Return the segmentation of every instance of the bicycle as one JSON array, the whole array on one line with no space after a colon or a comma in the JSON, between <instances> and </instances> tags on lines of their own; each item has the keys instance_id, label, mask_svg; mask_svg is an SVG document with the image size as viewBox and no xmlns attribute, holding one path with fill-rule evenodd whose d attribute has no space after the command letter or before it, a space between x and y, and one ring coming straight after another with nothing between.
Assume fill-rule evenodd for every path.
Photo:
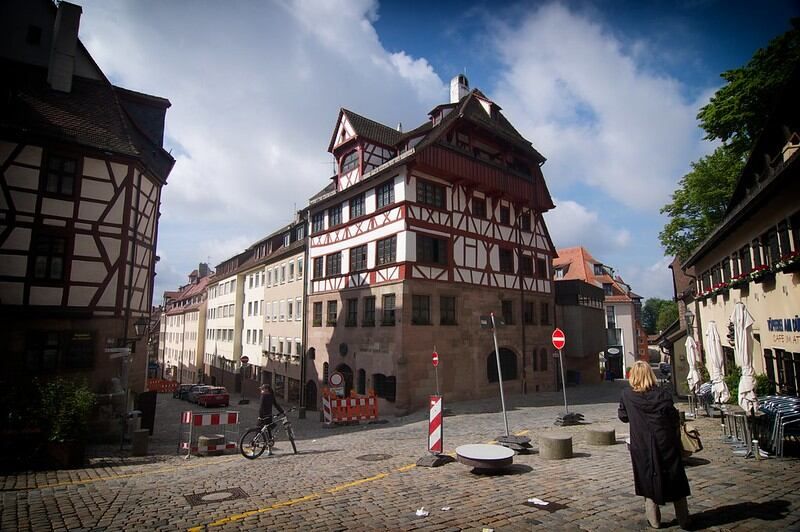
<instances>
[{"instance_id":1,"label":"bicycle","mask_svg":"<svg viewBox=\"0 0 800 532\"><path fill-rule=\"evenodd\" d=\"M242 436L239 443L239 450L243 457L250 459L255 459L262 455L267 448L272 449L275 442L275 433L279 424L283 426L283 429L286 433L291 444L294 454L297 454L294 432L291 423L288 418L287 414L296 409L292 408L285 412L274 416L273 421L260 427L254 427L247 430ZM258 417L260 421L266 419Z\"/></svg>"}]
</instances>

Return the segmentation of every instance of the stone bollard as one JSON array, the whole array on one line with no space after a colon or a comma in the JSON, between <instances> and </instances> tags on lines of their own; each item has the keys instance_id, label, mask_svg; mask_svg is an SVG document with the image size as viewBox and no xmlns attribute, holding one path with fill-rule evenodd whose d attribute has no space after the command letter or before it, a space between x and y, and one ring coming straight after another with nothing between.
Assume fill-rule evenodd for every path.
<instances>
[{"instance_id":1,"label":"stone bollard","mask_svg":"<svg viewBox=\"0 0 800 532\"><path fill-rule=\"evenodd\" d=\"M607 445L613 445L616 443L615 430L610 428L599 428L595 429L589 429L586 433L586 443L590 445L596 445L600 446Z\"/></svg>"},{"instance_id":2,"label":"stone bollard","mask_svg":"<svg viewBox=\"0 0 800 532\"><path fill-rule=\"evenodd\" d=\"M572 448L572 436L564 434L555 434L539 437L539 454L542 458L550 460L557 460L569 458L573 457Z\"/></svg>"},{"instance_id":3,"label":"stone bollard","mask_svg":"<svg viewBox=\"0 0 800 532\"><path fill-rule=\"evenodd\" d=\"M146 456L148 452L149 433L149 429L138 429L133 431L132 438L132 445L131 452L133 456Z\"/></svg>"},{"instance_id":4,"label":"stone bollard","mask_svg":"<svg viewBox=\"0 0 800 532\"><path fill-rule=\"evenodd\" d=\"M219 446L220 448L216 450L198 450L198 454L204 454L208 456L218 456L223 454L224 450L225 439L224 435L218 434L210 436L200 436L198 439L198 447L201 449L206 448L209 446Z\"/></svg>"}]
</instances>

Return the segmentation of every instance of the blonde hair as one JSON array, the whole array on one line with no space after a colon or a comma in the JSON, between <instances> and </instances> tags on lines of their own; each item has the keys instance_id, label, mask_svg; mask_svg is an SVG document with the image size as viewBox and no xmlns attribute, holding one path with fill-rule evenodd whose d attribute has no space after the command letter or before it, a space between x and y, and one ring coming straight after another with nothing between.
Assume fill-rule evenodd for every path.
<instances>
[{"instance_id":1,"label":"blonde hair","mask_svg":"<svg viewBox=\"0 0 800 532\"><path fill-rule=\"evenodd\" d=\"M642 361L636 361L630 371L629 378L628 380L634 392L644 392L657 386L657 380L655 375L649 364Z\"/></svg>"}]
</instances>

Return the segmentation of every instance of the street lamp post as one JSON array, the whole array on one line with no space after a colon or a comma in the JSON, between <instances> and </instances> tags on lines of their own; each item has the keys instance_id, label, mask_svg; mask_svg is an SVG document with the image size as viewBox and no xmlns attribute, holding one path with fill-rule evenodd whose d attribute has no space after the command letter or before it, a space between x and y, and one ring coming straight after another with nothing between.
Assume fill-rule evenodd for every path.
<instances>
[{"instance_id":1,"label":"street lamp post","mask_svg":"<svg viewBox=\"0 0 800 532\"><path fill-rule=\"evenodd\" d=\"M123 410L121 418L120 451L124 449L124 438L127 416L129 400L129 378L131 359L135 353L137 340L143 336L147 330L148 324L148 320L145 316L141 316L134 324L134 328L135 338L129 339L126 334L122 341L123 347L121 350L121 374L123 386Z\"/></svg>"}]
</instances>

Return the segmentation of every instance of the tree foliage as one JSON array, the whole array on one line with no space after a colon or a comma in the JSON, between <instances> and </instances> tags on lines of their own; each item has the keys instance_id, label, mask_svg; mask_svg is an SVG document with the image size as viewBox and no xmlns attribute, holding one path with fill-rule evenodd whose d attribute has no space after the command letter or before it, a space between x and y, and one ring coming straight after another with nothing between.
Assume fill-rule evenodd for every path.
<instances>
[{"instance_id":1,"label":"tree foliage","mask_svg":"<svg viewBox=\"0 0 800 532\"><path fill-rule=\"evenodd\" d=\"M706 140L721 140L737 154L743 157L747 154L763 128L776 100L793 70L800 60L800 19L793 19L791 30L773 39L765 48L757 50L747 64L742 67L724 72L720 75L727 83L712 96L709 103L702 107L697 116L703 129L707 132Z\"/></svg>"},{"instance_id":2,"label":"tree foliage","mask_svg":"<svg viewBox=\"0 0 800 532\"><path fill-rule=\"evenodd\" d=\"M648 334L657 334L661 331L666 330L678 317L677 303L673 301L656 298L650 298L645 301L642 311L642 326Z\"/></svg>"},{"instance_id":3,"label":"tree foliage","mask_svg":"<svg viewBox=\"0 0 800 532\"><path fill-rule=\"evenodd\" d=\"M722 220L745 160L753 144L762 131L771 110L785 83L800 63L800 19L792 19L792 30L770 41L765 48L757 50L747 64L739 68L724 72L721 76L726 82L699 111L698 118L708 140L719 140L723 143L712 154L692 163L692 170L682 178L677 189L672 196L672 201L661 209L661 213L669 215L669 221L658 236L668 255L677 255L683 262Z\"/></svg>"},{"instance_id":4,"label":"tree foliage","mask_svg":"<svg viewBox=\"0 0 800 532\"><path fill-rule=\"evenodd\" d=\"M661 213L669 215L669 221L659 234L659 238L667 253L678 256L680 260L685 260L689 255L713 230L722 221L731 195L744 162L731 147L722 145L711 154L691 164L692 170L681 179L678 189L672 194L672 202L661 208Z\"/></svg>"}]
</instances>

